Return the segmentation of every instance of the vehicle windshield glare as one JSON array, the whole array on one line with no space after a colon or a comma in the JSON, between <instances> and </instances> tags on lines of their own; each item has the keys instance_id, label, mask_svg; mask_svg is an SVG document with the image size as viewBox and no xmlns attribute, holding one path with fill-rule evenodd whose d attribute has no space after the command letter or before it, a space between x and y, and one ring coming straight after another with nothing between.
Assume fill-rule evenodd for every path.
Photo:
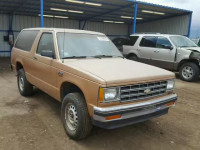
<instances>
[{"instance_id":1,"label":"vehicle windshield glare","mask_svg":"<svg viewBox=\"0 0 200 150\"><path fill-rule=\"evenodd\" d=\"M176 47L197 47L197 45L192 41L186 37L182 36L171 36L170 38L173 43Z\"/></svg>"},{"instance_id":2,"label":"vehicle windshield glare","mask_svg":"<svg viewBox=\"0 0 200 150\"><path fill-rule=\"evenodd\" d=\"M58 33L57 34L57 38L58 46L60 57L61 59L74 58L93 57L98 58L102 56L103 57L108 57L106 56L113 57L122 57L122 55L113 43L104 35L89 34L73 33L68 33L60 32Z\"/></svg>"}]
</instances>

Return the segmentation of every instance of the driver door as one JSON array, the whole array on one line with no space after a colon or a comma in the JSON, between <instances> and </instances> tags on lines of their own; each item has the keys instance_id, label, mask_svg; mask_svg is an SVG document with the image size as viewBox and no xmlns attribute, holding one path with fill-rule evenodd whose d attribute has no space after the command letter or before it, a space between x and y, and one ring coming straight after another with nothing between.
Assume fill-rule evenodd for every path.
<instances>
[{"instance_id":1,"label":"driver door","mask_svg":"<svg viewBox=\"0 0 200 150\"><path fill-rule=\"evenodd\" d=\"M33 56L33 60L32 67L33 72L32 73L35 78L36 83L34 83L37 87L48 93L52 96L54 97L56 94L57 87L56 89L57 81L57 76L56 61L57 63L55 49L54 36L53 32L43 32L40 37L40 41L39 39L38 45ZM42 56L42 51L52 51L54 54L54 58L53 58L46 56Z\"/></svg>"},{"instance_id":2,"label":"driver door","mask_svg":"<svg viewBox=\"0 0 200 150\"><path fill-rule=\"evenodd\" d=\"M172 45L170 41L165 37L162 36L158 36L157 39L156 44L156 48L152 56L151 64L155 66L167 69L173 69L174 62L176 50Z\"/></svg>"}]
</instances>

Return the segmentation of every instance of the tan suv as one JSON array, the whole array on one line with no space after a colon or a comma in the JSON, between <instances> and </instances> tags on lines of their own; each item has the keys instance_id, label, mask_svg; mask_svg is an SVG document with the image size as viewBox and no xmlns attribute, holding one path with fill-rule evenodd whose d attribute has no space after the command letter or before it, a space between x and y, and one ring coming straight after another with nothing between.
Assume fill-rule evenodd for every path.
<instances>
[{"instance_id":1,"label":"tan suv","mask_svg":"<svg viewBox=\"0 0 200 150\"><path fill-rule=\"evenodd\" d=\"M174 83L174 74L168 71L156 67L125 59L110 40L102 33L79 30L45 28L22 29L15 43L12 52L12 66L17 75L17 79L19 91L23 96L29 96L33 94L33 86L37 87L62 103L61 112L62 121L67 134L74 139L81 139L89 135L93 125L108 129L111 129L140 122L160 116L168 113L169 107L174 106L177 99L177 95L173 93Z\"/></svg>"}]
</instances>

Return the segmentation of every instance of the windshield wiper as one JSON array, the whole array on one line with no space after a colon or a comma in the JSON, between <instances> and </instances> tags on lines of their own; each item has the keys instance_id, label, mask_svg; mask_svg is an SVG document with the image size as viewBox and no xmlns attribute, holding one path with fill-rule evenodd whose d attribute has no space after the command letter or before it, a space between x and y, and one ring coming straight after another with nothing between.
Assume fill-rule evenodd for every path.
<instances>
[{"instance_id":1,"label":"windshield wiper","mask_svg":"<svg viewBox=\"0 0 200 150\"><path fill-rule=\"evenodd\" d=\"M181 46L181 48L184 47L182 48L187 47L199 47L197 46Z\"/></svg>"},{"instance_id":2,"label":"windshield wiper","mask_svg":"<svg viewBox=\"0 0 200 150\"><path fill-rule=\"evenodd\" d=\"M116 57L125 58L123 56L119 56L105 55L97 55L95 56L74 56L64 57L61 59L77 59L90 58L100 58L98 59L105 58L112 58Z\"/></svg>"},{"instance_id":3,"label":"windshield wiper","mask_svg":"<svg viewBox=\"0 0 200 150\"><path fill-rule=\"evenodd\" d=\"M97 55L92 57L97 58L112 58L116 57L125 58L122 56L118 56L106 55Z\"/></svg>"},{"instance_id":4,"label":"windshield wiper","mask_svg":"<svg viewBox=\"0 0 200 150\"><path fill-rule=\"evenodd\" d=\"M87 56L71 56L67 57L63 57L62 59L78 59L87 58Z\"/></svg>"},{"instance_id":5,"label":"windshield wiper","mask_svg":"<svg viewBox=\"0 0 200 150\"><path fill-rule=\"evenodd\" d=\"M112 58L114 56L108 55L96 55L92 57L96 58Z\"/></svg>"},{"instance_id":6,"label":"windshield wiper","mask_svg":"<svg viewBox=\"0 0 200 150\"><path fill-rule=\"evenodd\" d=\"M188 47L190 46L180 46L181 48Z\"/></svg>"},{"instance_id":7,"label":"windshield wiper","mask_svg":"<svg viewBox=\"0 0 200 150\"><path fill-rule=\"evenodd\" d=\"M126 57L122 56L112 56L114 57L124 58L123 59Z\"/></svg>"}]
</instances>

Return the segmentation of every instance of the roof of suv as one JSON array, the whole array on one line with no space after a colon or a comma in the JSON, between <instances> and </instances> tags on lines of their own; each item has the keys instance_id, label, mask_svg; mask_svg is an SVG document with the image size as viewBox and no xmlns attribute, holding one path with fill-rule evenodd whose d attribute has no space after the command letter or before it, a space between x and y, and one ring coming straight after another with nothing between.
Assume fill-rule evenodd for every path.
<instances>
[{"instance_id":1,"label":"roof of suv","mask_svg":"<svg viewBox=\"0 0 200 150\"><path fill-rule=\"evenodd\" d=\"M72 29L57 28L27 28L22 30L33 30L48 31L62 32L75 33L90 34L102 35L106 35L105 34L98 32L84 30Z\"/></svg>"},{"instance_id":2,"label":"roof of suv","mask_svg":"<svg viewBox=\"0 0 200 150\"><path fill-rule=\"evenodd\" d=\"M182 35L177 35L167 34L153 33L135 33L137 34L133 34L129 36L162 36L166 37L173 36L180 36Z\"/></svg>"}]
</instances>

